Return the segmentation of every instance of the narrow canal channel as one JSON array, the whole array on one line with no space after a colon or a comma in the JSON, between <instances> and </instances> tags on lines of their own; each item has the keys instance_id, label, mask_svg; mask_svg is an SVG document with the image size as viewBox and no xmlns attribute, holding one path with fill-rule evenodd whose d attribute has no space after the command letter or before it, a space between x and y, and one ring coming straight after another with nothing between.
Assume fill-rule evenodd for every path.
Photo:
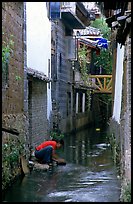
<instances>
[{"instance_id":1,"label":"narrow canal channel","mask_svg":"<svg viewBox=\"0 0 133 204\"><path fill-rule=\"evenodd\" d=\"M111 150L107 138L107 131L98 131L94 128L89 128L70 135L65 136L65 142L64 151L60 151L59 154L66 159L67 163L65 166L55 166L52 171L31 171L31 173L18 180L7 192L4 198L4 202L120 202L119 198L120 196L120 182L117 177L116 168L113 163Z\"/></svg>"}]
</instances>

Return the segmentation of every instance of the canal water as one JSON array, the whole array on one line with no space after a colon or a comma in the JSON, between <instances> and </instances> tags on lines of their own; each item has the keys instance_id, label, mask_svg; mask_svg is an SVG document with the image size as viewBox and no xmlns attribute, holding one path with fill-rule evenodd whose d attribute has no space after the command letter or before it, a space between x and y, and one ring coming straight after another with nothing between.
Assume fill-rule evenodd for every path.
<instances>
[{"instance_id":1,"label":"canal water","mask_svg":"<svg viewBox=\"0 0 133 204\"><path fill-rule=\"evenodd\" d=\"M54 166L52 170L45 171L41 170L34 170L29 174L20 179L16 182L13 185L6 193L3 201L6 202L120 202L120 181L117 176L116 168L113 163L112 155L110 146L108 142L107 135L107 131L93 128L88 128L81 131L65 136L65 143L64 150L57 152L65 159L67 163L66 165Z\"/></svg>"}]
</instances>

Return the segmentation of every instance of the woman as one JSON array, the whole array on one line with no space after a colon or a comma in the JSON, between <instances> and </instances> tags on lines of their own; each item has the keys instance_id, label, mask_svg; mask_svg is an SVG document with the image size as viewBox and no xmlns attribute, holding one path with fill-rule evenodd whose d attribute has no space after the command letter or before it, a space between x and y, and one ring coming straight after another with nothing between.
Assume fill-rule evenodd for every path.
<instances>
[{"instance_id":1,"label":"woman","mask_svg":"<svg viewBox=\"0 0 133 204\"><path fill-rule=\"evenodd\" d=\"M60 148L64 146L64 142L61 138L61 140L54 141L54 140L45 141L35 148L35 157L41 162L39 163L46 164L52 164L52 162L53 160L57 162L58 163L65 163L65 160L61 158L58 158L60 157L56 154L55 150Z\"/></svg>"}]
</instances>

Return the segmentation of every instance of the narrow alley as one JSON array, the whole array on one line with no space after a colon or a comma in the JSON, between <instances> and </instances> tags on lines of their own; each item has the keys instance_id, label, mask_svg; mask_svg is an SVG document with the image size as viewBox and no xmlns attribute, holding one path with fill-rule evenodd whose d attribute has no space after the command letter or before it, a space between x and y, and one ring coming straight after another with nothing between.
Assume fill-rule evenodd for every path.
<instances>
[{"instance_id":1,"label":"narrow alley","mask_svg":"<svg viewBox=\"0 0 133 204\"><path fill-rule=\"evenodd\" d=\"M113 2L2 2L2 196L3 202L52 202L131 202L131 2L122 2L117 1ZM61 158L56 157L54 150L60 154ZM61 165L61 161L66 161L66 165ZM64 145L64 149L59 151L58 149ZM56 160L54 165L53 163L54 158Z\"/></svg>"}]
</instances>

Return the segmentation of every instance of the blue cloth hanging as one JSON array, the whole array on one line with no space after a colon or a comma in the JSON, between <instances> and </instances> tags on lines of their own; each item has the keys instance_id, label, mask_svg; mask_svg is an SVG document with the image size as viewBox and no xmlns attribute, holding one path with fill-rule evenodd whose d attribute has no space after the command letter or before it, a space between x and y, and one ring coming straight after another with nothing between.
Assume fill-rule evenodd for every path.
<instances>
[{"instance_id":1,"label":"blue cloth hanging","mask_svg":"<svg viewBox=\"0 0 133 204\"><path fill-rule=\"evenodd\" d=\"M106 39L104 38L98 38L95 40L99 42L97 42L98 47L102 47L103 48L108 49L108 43Z\"/></svg>"}]
</instances>

